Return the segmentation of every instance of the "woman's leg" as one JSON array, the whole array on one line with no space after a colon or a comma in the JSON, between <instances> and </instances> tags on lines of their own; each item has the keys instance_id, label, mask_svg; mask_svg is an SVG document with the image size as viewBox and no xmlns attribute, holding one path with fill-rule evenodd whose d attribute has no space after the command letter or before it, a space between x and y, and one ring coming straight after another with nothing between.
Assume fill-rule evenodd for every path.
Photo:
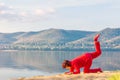
<instances>
[{"instance_id":1,"label":"woman's leg","mask_svg":"<svg viewBox=\"0 0 120 80\"><path fill-rule=\"evenodd\" d=\"M97 41L94 42L95 46L95 52L92 52L90 53L93 59L96 58L101 55L101 52L100 43Z\"/></svg>"},{"instance_id":2,"label":"woman's leg","mask_svg":"<svg viewBox=\"0 0 120 80\"><path fill-rule=\"evenodd\" d=\"M90 59L90 56L86 63L84 67L84 68L83 72L86 73L90 73L90 68L92 64L92 56Z\"/></svg>"},{"instance_id":3,"label":"woman's leg","mask_svg":"<svg viewBox=\"0 0 120 80\"><path fill-rule=\"evenodd\" d=\"M95 48L95 52L92 52L90 53L92 57L92 59L88 60L88 61L85 66L84 69L84 73L93 73L102 72L101 68L97 68L91 69L90 68L92 64L92 60L95 58L97 58L100 54L101 56L101 51L100 44L98 40L98 39L100 35L101 34L99 34L95 36L94 39Z\"/></svg>"},{"instance_id":4,"label":"woman's leg","mask_svg":"<svg viewBox=\"0 0 120 80\"><path fill-rule=\"evenodd\" d=\"M101 68L97 68L91 69L90 68L92 64L92 58L89 58L89 59L84 67L84 71L82 72L87 73L93 73L102 72Z\"/></svg>"},{"instance_id":5,"label":"woman's leg","mask_svg":"<svg viewBox=\"0 0 120 80\"><path fill-rule=\"evenodd\" d=\"M91 54L93 59L99 56L100 54L101 56L101 51L100 44L98 40L98 39L100 35L101 34L97 34L94 38L95 51L96 52L92 52Z\"/></svg>"},{"instance_id":6,"label":"woman's leg","mask_svg":"<svg viewBox=\"0 0 120 80\"><path fill-rule=\"evenodd\" d=\"M99 43L98 39L100 35L101 34L99 34L95 36L94 39L95 49L96 51L91 53L93 59L96 58L101 55L101 54L100 41ZM101 68L93 68L95 69L90 69L90 73L102 72Z\"/></svg>"},{"instance_id":7,"label":"woman's leg","mask_svg":"<svg viewBox=\"0 0 120 80\"><path fill-rule=\"evenodd\" d=\"M101 68L93 68L95 69L90 69L89 72L92 73L102 72Z\"/></svg>"}]
</instances>

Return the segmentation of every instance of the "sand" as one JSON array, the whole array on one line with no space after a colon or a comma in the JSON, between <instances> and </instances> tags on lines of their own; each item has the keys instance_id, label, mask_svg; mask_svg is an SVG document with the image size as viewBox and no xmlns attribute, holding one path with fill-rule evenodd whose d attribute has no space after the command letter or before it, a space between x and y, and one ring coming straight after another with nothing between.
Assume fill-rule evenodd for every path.
<instances>
[{"instance_id":1,"label":"sand","mask_svg":"<svg viewBox=\"0 0 120 80\"><path fill-rule=\"evenodd\" d=\"M115 74L120 74L120 71L106 71L102 73L96 73L82 74L84 73L74 75L72 74L73 75L60 74L49 76L36 76L25 78L13 79L16 80L108 80L109 77Z\"/></svg>"}]
</instances>

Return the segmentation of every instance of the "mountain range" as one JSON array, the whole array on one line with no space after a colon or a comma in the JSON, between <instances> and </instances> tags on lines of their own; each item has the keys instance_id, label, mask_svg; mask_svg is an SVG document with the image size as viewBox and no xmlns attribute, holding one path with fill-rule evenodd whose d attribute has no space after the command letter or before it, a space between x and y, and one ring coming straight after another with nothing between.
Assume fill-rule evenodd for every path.
<instances>
[{"instance_id":1,"label":"mountain range","mask_svg":"<svg viewBox=\"0 0 120 80\"><path fill-rule=\"evenodd\" d=\"M111 49L120 50L120 28L106 28L106 29L99 31L87 31L73 30L55 29L48 29L40 31L32 32L24 32L6 33L0 33L0 49L3 50L73 50L90 49L94 49L93 41L93 37L97 34L100 33L101 35L99 40L101 43L102 50L103 49Z\"/></svg>"}]
</instances>

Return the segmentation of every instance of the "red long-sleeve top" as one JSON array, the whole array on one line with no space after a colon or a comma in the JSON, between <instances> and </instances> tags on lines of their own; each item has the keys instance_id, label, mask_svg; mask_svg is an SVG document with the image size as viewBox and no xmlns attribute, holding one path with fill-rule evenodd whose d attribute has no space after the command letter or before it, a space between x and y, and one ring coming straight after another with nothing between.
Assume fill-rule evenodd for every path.
<instances>
[{"instance_id":1,"label":"red long-sleeve top","mask_svg":"<svg viewBox=\"0 0 120 80\"><path fill-rule=\"evenodd\" d=\"M89 64L90 63L91 65L92 59L92 58L91 54L87 53L82 55L81 55L71 60L71 67L70 72L73 72L71 73L76 74L80 73L80 68L84 67L84 71L88 71L89 69L89 67L87 67L86 63Z\"/></svg>"}]
</instances>

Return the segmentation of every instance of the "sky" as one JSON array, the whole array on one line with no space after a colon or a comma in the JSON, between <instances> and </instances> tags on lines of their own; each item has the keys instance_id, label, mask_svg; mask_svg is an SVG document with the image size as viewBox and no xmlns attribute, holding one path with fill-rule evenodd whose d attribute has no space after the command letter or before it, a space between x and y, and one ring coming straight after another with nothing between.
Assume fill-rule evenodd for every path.
<instances>
[{"instance_id":1,"label":"sky","mask_svg":"<svg viewBox=\"0 0 120 80\"><path fill-rule=\"evenodd\" d=\"M0 0L0 32L5 33L18 32L22 31L26 32L31 31L40 31L45 29L54 28L58 29L75 30L97 31L99 31L109 27L112 28L120 28L120 0Z\"/></svg>"}]
</instances>

